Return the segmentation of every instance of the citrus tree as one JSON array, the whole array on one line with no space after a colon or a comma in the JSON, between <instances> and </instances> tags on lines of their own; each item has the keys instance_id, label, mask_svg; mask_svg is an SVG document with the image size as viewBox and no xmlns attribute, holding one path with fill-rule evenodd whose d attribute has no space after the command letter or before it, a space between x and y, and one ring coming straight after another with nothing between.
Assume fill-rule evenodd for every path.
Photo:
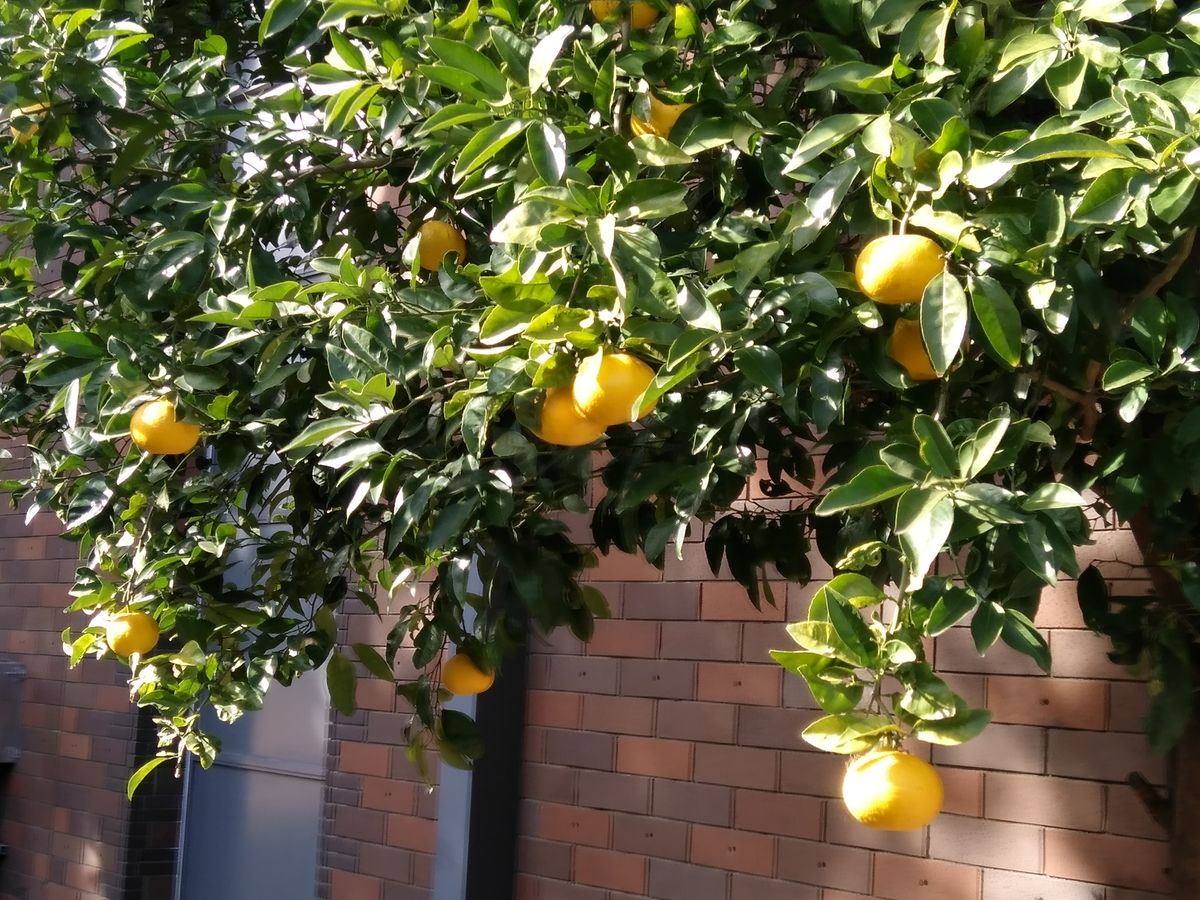
<instances>
[{"instance_id":1,"label":"citrus tree","mask_svg":"<svg viewBox=\"0 0 1200 900\"><path fill-rule=\"evenodd\" d=\"M0 101L10 121L0 160L0 428L28 442L31 475L6 486L32 511L53 510L84 551L71 609L92 615L63 638L70 656L130 652L136 700L157 710L164 755L217 752L197 722L206 704L229 720L260 705L266 687L325 665L334 703L351 710L359 670L390 681L400 651L424 674L395 688L414 708L413 759L434 745L450 764L465 765L482 749L469 719L441 708L445 690L480 691L529 632L566 626L586 640L605 601L578 579L595 557L568 539L560 514L590 512L595 542L662 562L701 521L713 570L726 566L756 604L771 603L770 578L807 581L810 547L838 569L776 660L805 680L825 713L804 736L830 752L894 751L907 738L951 744L978 735L989 715L958 698L925 660L923 641L966 622L981 653L1002 641L1049 667L1049 647L1032 623L1041 590L1063 574L1077 576L1087 625L1112 637L1114 658L1146 674L1155 697L1146 729L1160 751L1178 743L1192 717L1199 599L1196 492L1200 450L1195 231L1200 221L1200 12L1165 0L685 0L485 0L102 0L42 3L0 1ZM1097 571L1078 572L1074 548L1089 541L1089 516L1111 512L1133 526L1158 579L1153 597L1112 598ZM337 646L336 611L352 598L374 608L383 597L401 617L384 650ZM772 502L740 500L754 478ZM593 510L584 500L597 478L606 490ZM424 576L429 590L416 601L404 589ZM247 578L228 578L232 559L247 562Z\"/></svg>"}]
</instances>

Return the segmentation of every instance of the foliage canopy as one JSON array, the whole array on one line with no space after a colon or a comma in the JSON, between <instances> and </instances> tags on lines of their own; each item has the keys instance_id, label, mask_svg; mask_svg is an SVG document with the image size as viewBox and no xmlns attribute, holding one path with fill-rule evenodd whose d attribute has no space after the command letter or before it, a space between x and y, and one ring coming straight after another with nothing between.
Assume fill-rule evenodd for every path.
<instances>
[{"instance_id":1,"label":"foliage canopy","mask_svg":"<svg viewBox=\"0 0 1200 900\"><path fill-rule=\"evenodd\" d=\"M697 520L708 522L707 554L746 586L752 603L772 603L766 573L807 581L810 543L843 573L820 591L779 662L806 679L827 714L806 735L815 745L846 753L908 735L945 744L970 738L986 724L926 663L922 640L967 620L980 652L1001 640L1049 667L1048 647L1032 623L1042 587L1076 570L1075 547L1089 540L1085 503L1167 526L1157 547L1183 587L1178 597L1109 598L1097 573L1084 573L1080 588L1089 625L1112 636L1118 660L1146 667L1157 692L1149 729L1160 748L1174 742L1190 715L1200 573L1193 560L1199 451L1197 278L1179 279L1200 220L1200 11L1180 12L1171 0L690 0L668 7L648 30L598 23L577 0L184 0L2 1L0 5L0 101L11 126L0 149L0 429L28 440L32 475L6 486L32 510L54 510L83 547L74 610L150 610L176 643L133 669L138 700L159 710L162 739L211 761L215 743L197 727L205 703L229 718L260 705L265 687L326 664L335 703L352 708L356 663L336 647L338 606L393 595L404 613L383 654L355 645L360 665L389 680L403 645L428 674L396 686L428 729L413 733L414 756L434 737L448 762L464 764L480 750L469 720L440 710L437 659L448 642L491 669L531 630L567 626L586 639L604 600L578 581L592 554L568 540L559 513L582 513L594 478L606 489L591 518L596 542L663 562ZM535 437L545 391L567 385L584 358L617 346L654 366L652 417L608 430L603 450L554 448ZM878 306L862 297L852 276L856 252L871 236L909 230L937 238L949 260L918 306ZM167 394L204 430L203 454L156 458L129 446L129 418L140 403ZM467 257L422 273L415 230L428 217L450 221L466 235ZM886 353L898 318L915 319L937 378L914 383ZM651 101L690 105L665 137L628 120L652 121ZM105 650L99 626L66 637L72 659ZM412 602L402 588L427 574L429 598ZM751 478L773 499L742 500Z\"/></svg>"}]
</instances>

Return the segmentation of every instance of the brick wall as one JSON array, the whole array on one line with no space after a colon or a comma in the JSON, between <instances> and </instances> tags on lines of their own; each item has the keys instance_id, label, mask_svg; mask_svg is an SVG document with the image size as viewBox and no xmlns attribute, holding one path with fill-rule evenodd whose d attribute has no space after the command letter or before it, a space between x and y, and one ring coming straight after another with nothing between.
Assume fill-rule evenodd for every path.
<instances>
[{"instance_id":1,"label":"brick wall","mask_svg":"<svg viewBox=\"0 0 1200 900\"><path fill-rule=\"evenodd\" d=\"M66 590L77 561L77 547L59 538L55 519L42 514L26 525L24 512L0 507L0 656L18 661L28 670L19 701L24 751L5 783L0 839L9 846L8 858L0 865L0 897L4 900L111 900L122 896L127 876L123 848L127 845L129 818L124 788L135 761L133 749L137 716L129 701L124 672L113 662L89 660L70 671L59 638L69 619L63 611L70 601ZM17 459L6 462L10 468L22 465L16 448ZM77 615L71 623L77 629L85 622Z\"/></svg>"},{"instance_id":2,"label":"brick wall","mask_svg":"<svg viewBox=\"0 0 1200 900\"><path fill-rule=\"evenodd\" d=\"M611 555L590 576L609 598L616 618L600 623L590 647L562 634L538 645L532 660L519 882L519 900L621 900L645 896L670 900L1147 900L1166 891L1167 844L1123 779L1132 770L1162 784L1165 763L1149 754L1139 730L1147 701L1144 687L1106 660L1104 641L1084 629L1070 582L1046 592L1037 623L1048 630L1054 657L1052 677L1043 676L1031 662L1002 646L980 660L964 626L938 640L933 661L963 696L994 709L996 724L965 747L931 749L948 788L945 812L926 830L898 835L871 831L850 820L837 799L844 760L806 747L798 732L818 715L803 683L770 662L766 650L791 646L783 624L803 618L816 585L776 585L781 608L754 612L739 586L712 578L699 542L688 544L682 561L668 557L665 574L631 556ZM1139 568L1119 561L1140 558L1128 534L1104 529L1080 558L1097 562L1120 591L1149 590ZM829 577L829 568L814 557L815 577Z\"/></svg>"},{"instance_id":3,"label":"brick wall","mask_svg":"<svg viewBox=\"0 0 1200 900\"><path fill-rule=\"evenodd\" d=\"M424 900L429 896L436 829L436 789L425 783L405 754L405 731L412 717L404 702L398 700L391 685L370 677L361 669L357 697L359 711L352 717L332 711L330 751L327 767L326 814L322 843L321 896L324 900ZM385 615L382 620L360 606L343 617L342 643L365 643L382 648L397 616ZM404 680L416 677L410 663L411 652L402 651L397 660L397 679ZM436 760L432 755L430 761L436 779Z\"/></svg>"}]
</instances>

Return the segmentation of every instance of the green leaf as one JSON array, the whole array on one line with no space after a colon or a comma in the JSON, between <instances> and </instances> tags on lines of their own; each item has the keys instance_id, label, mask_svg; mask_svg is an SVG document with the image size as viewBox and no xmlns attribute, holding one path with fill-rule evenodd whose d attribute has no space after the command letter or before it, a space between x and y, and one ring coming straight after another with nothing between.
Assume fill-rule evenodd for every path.
<instances>
[{"instance_id":1,"label":"green leaf","mask_svg":"<svg viewBox=\"0 0 1200 900\"><path fill-rule=\"evenodd\" d=\"M549 185L558 185L562 180L567 168L567 148L565 136L557 126L549 123L539 122L530 126L526 134L527 145L531 160L539 177Z\"/></svg>"},{"instance_id":2,"label":"green leaf","mask_svg":"<svg viewBox=\"0 0 1200 900\"><path fill-rule=\"evenodd\" d=\"M754 384L768 389L779 395L784 394L782 362L777 352L769 347L759 345L740 349L734 353L734 364L738 371Z\"/></svg>"},{"instance_id":3,"label":"green leaf","mask_svg":"<svg viewBox=\"0 0 1200 900\"><path fill-rule=\"evenodd\" d=\"M788 174L799 169L858 132L876 117L866 114L839 114L823 118L806 133L793 152L789 161L783 170L783 174Z\"/></svg>"},{"instance_id":4,"label":"green leaf","mask_svg":"<svg viewBox=\"0 0 1200 900\"><path fill-rule=\"evenodd\" d=\"M975 610L979 599L969 592L960 588L952 587L945 590L933 607L925 624L925 634L931 637L937 637L956 625Z\"/></svg>"},{"instance_id":5,"label":"green leaf","mask_svg":"<svg viewBox=\"0 0 1200 900\"><path fill-rule=\"evenodd\" d=\"M368 644L360 643L354 643L352 648L356 656L372 675L384 681L394 681L394 674L392 669L377 650Z\"/></svg>"},{"instance_id":6,"label":"green leaf","mask_svg":"<svg viewBox=\"0 0 1200 900\"><path fill-rule=\"evenodd\" d=\"M869 628L854 607L836 591L827 586L825 590L828 616L835 632L845 648L853 658L849 661L856 665L868 668L873 668L878 652L877 643Z\"/></svg>"},{"instance_id":7,"label":"green leaf","mask_svg":"<svg viewBox=\"0 0 1200 900\"><path fill-rule=\"evenodd\" d=\"M918 414L913 419L912 430L919 443L920 457L936 475L949 478L959 474L957 453L944 427L936 420L925 414Z\"/></svg>"},{"instance_id":8,"label":"green leaf","mask_svg":"<svg viewBox=\"0 0 1200 900\"><path fill-rule=\"evenodd\" d=\"M884 716L863 712L847 712L824 717L810 724L802 733L804 740L821 750L841 754L860 753L874 748L885 736L899 732L899 728Z\"/></svg>"},{"instance_id":9,"label":"green leaf","mask_svg":"<svg viewBox=\"0 0 1200 900\"><path fill-rule=\"evenodd\" d=\"M528 88L534 94L548 84L548 74L561 53L565 40L575 32L572 25L562 25L542 38L535 47L531 55L528 70Z\"/></svg>"},{"instance_id":10,"label":"green leaf","mask_svg":"<svg viewBox=\"0 0 1200 900\"><path fill-rule=\"evenodd\" d=\"M486 56L466 43L432 35L426 39L429 47L445 64L467 74L474 79L490 100L498 101L507 97L507 81L498 67Z\"/></svg>"},{"instance_id":11,"label":"green leaf","mask_svg":"<svg viewBox=\"0 0 1200 900\"><path fill-rule=\"evenodd\" d=\"M816 514L822 516L832 515L849 510L874 505L902 493L913 485L910 480L895 473L883 465L868 466L856 474L848 483L836 486L827 493L815 510Z\"/></svg>"},{"instance_id":12,"label":"green leaf","mask_svg":"<svg viewBox=\"0 0 1200 900\"><path fill-rule=\"evenodd\" d=\"M1051 666L1050 649L1045 639L1036 628L1031 620L1018 610L1007 608L1001 634L1004 642L1014 649L1032 658L1044 672L1049 673Z\"/></svg>"},{"instance_id":13,"label":"green leaf","mask_svg":"<svg viewBox=\"0 0 1200 900\"><path fill-rule=\"evenodd\" d=\"M527 120L515 119L506 119L492 124L476 133L459 154L454 170L454 180L460 183L468 176L484 166L524 132L531 123Z\"/></svg>"},{"instance_id":14,"label":"green leaf","mask_svg":"<svg viewBox=\"0 0 1200 900\"><path fill-rule=\"evenodd\" d=\"M971 301L973 310L988 345L998 358L1011 368L1015 368L1021 360L1022 332L1020 314L1013 300L1000 284L990 276L976 276L971 281Z\"/></svg>"},{"instance_id":15,"label":"green leaf","mask_svg":"<svg viewBox=\"0 0 1200 900\"><path fill-rule=\"evenodd\" d=\"M920 320L922 336L935 372L940 376L948 370L961 348L966 335L968 320L968 306L966 293L958 279L946 270L934 278L926 288L920 307Z\"/></svg>"},{"instance_id":16,"label":"green leaf","mask_svg":"<svg viewBox=\"0 0 1200 900\"><path fill-rule=\"evenodd\" d=\"M1135 198L1130 191L1130 183L1137 169L1131 168L1109 169L1093 181L1073 210L1072 217L1075 222L1090 224L1113 224L1124 219Z\"/></svg>"},{"instance_id":17,"label":"green leaf","mask_svg":"<svg viewBox=\"0 0 1200 900\"><path fill-rule=\"evenodd\" d=\"M968 709L964 703L953 717L936 721L921 721L915 727L913 733L918 740L940 745L953 746L962 744L978 736L991 721L992 712L982 709Z\"/></svg>"},{"instance_id":18,"label":"green leaf","mask_svg":"<svg viewBox=\"0 0 1200 900\"><path fill-rule=\"evenodd\" d=\"M953 525L954 517L954 504L946 493L939 489L914 489L903 494L898 502L896 515L897 523L896 530L905 556L908 590L918 590L923 583L925 576L944 547Z\"/></svg>"},{"instance_id":19,"label":"green leaf","mask_svg":"<svg viewBox=\"0 0 1200 900\"><path fill-rule=\"evenodd\" d=\"M1133 359L1123 359L1113 362L1105 371L1102 378L1102 388L1107 391L1112 391L1138 383L1155 376L1157 372L1155 368L1144 362Z\"/></svg>"},{"instance_id":20,"label":"green leaf","mask_svg":"<svg viewBox=\"0 0 1200 900\"><path fill-rule=\"evenodd\" d=\"M327 663L326 672L327 684L332 704L343 715L353 715L357 710L356 696L357 676L353 663L336 649Z\"/></svg>"},{"instance_id":21,"label":"green leaf","mask_svg":"<svg viewBox=\"0 0 1200 900\"><path fill-rule=\"evenodd\" d=\"M1073 488L1065 484L1052 482L1040 486L1021 503L1022 508L1029 511L1074 508L1082 507L1086 505L1084 498Z\"/></svg>"},{"instance_id":22,"label":"green leaf","mask_svg":"<svg viewBox=\"0 0 1200 900\"><path fill-rule=\"evenodd\" d=\"M155 757L138 768L130 777L127 783L127 799L131 801L137 789L150 774L161 765L166 762L176 758L172 755Z\"/></svg>"},{"instance_id":23,"label":"green leaf","mask_svg":"<svg viewBox=\"0 0 1200 900\"><path fill-rule=\"evenodd\" d=\"M999 639L1006 620L1005 608L992 600L980 604L972 620L970 628L977 651L981 656Z\"/></svg>"},{"instance_id":24,"label":"green leaf","mask_svg":"<svg viewBox=\"0 0 1200 900\"><path fill-rule=\"evenodd\" d=\"M1066 159L1114 159L1140 162L1127 147L1081 133L1065 133L1032 140L1007 154L1005 160L1010 163L1021 164Z\"/></svg>"},{"instance_id":25,"label":"green leaf","mask_svg":"<svg viewBox=\"0 0 1200 900\"><path fill-rule=\"evenodd\" d=\"M340 437L360 431L365 427L364 423L343 417L334 417L315 422L306 427L299 435L282 448L282 452L286 453L302 449L307 449L322 445L331 444Z\"/></svg>"},{"instance_id":26,"label":"green leaf","mask_svg":"<svg viewBox=\"0 0 1200 900\"><path fill-rule=\"evenodd\" d=\"M901 709L921 720L928 721L946 720L954 717L958 710L958 698L945 682L925 663L912 663L903 667L898 674L899 678L905 689L897 704Z\"/></svg>"},{"instance_id":27,"label":"green leaf","mask_svg":"<svg viewBox=\"0 0 1200 900\"><path fill-rule=\"evenodd\" d=\"M686 210L684 199L688 192L688 187L670 179L640 179L632 183L618 193L614 201L613 213L622 220L644 220L664 218Z\"/></svg>"}]
</instances>

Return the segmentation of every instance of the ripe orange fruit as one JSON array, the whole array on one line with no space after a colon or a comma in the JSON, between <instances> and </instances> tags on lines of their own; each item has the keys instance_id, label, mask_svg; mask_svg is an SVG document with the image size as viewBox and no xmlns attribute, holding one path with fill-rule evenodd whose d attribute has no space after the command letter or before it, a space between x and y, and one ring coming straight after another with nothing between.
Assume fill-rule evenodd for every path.
<instances>
[{"instance_id":1,"label":"ripe orange fruit","mask_svg":"<svg viewBox=\"0 0 1200 900\"><path fill-rule=\"evenodd\" d=\"M651 94L649 99L650 105L650 120L646 121L635 115L631 116L630 124L631 130L636 137L648 134L667 139L681 116L694 105L690 103L672 104L664 103Z\"/></svg>"},{"instance_id":2,"label":"ripe orange fruit","mask_svg":"<svg viewBox=\"0 0 1200 900\"><path fill-rule=\"evenodd\" d=\"M544 401L539 429L535 432L538 437L547 443L569 447L583 446L595 442L604 436L604 428L581 415L576 408L570 388L563 387L549 390Z\"/></svg>"},{"instance_id":3,"label":"ripe orange fruit","mask_svg":"<svg viewBox=\"0 0 1200 900\"><path fill-rule=\"evenodd\" d=\"M130 434L134 444L147 453L159 455L171 455L188 453L198 444L202 431L199 425L177 421L175 404L169 399L161 398L143 404L133 414L130 426Z\"/></svg>"},{"instance_id":4,"label":"ripe orange fruit","mask_svg":"<svg viewBox=\"0 0 1200 900\"><path fill-rule=\"evenodd\" d=\"M456 696L471 696L480 694L491 688L495 680L495 673L482 671L468 655L458 653L445 663L442 670L442 686Z\"/></svg>"},{"instance_id":5,"label":"ripe orange fruit","mask_svg":"<svg viewBox=\"0 0 1200 900\"><path fill-rule=\"evenodd\" d=\"M658 19L660 15L659 11L647 3L638 1L629 4L631 27L636 30L643 30L652 26ZM591 0L590 7L595 18L602 23L609 24L615 21L619 16L622 4L619 0Z\"/></svg>"},{"instance_id":6,"label":"ripe orange fruit","mask_svg":"<svg viewBox=\"0 0 1200 900\"><path fill-rule=\"evenodd\" d=\"M923 235L908 234L883 236L872 241L861 251L856 263L855 274L857 282L862 292L875 302L883 304L900 304L920 302L926 287L935 277L944 271L945 263L941 247L931 239Z\"/></svg>"},{"instance_id":7,"label":"ripe orange fruit","mask_svg":"<svg viewBox=\"0 0 1200 900\"><path fill-rule=\"evenodd\" d=\"M929 824L940 812L944 794L943 784L936 770L926 761L900 750L874 750L853 761L845 774L842 787L843 801L850 814L862 824L876 829L896 831L917 829Z\"/></svg>"},{"instance_id":8,"label":"ripe orange fruit","mask_svg":"<svg viewBox=\"0 0 1200 900\"><path fill-rule=\"evenodd\" d=\"M422 269L433 272L440 270L446 257L452 253L457 254L460 264L466 260L466 242L463 234L454 226L440 220L430 220L420 226L418 233L420 239L419 250L419 264Z\"/></svg>"},{"instance_id":9,"label":"ripe orange fruit","mask_svg":"<svg viewBox=\"0 0 1200 900\"><path fill-rule=\"evenodd\" d=\"M888 342L888 355L905 370L910 378L915 381L935 380L939 377L935 371L922 337L919 322L911 319L899 319Z\"/></svg>"},{"instance_id":10,"label":"ripe orange fruit","mask_svg":"<svg viewBox=\"0 0 1200 900\"><path fill-rule=\"evenodd\" d=\"M144 655L150 652L158 642L160 631L156 620L147 613L139 611L128 611L112 616L105 625L105 634L109 648L120 657L128 657L134 654Z\"/></svg>"},{"instance_id":11,"label":"ripe orange fruit","mask_svg":"<svg viewBox=\"0 0 1200 900\"><path fill-rule=\"evenodd\" d=\"M598 353L584 360L575 377L572 386L572 395L575 407L582 416L601 427L633 422L653 411L655 403L650 403L639 410L636 405L639 398L655 378L655 371L643 361L627 353Z\"/></svg>"}]
</instances>

